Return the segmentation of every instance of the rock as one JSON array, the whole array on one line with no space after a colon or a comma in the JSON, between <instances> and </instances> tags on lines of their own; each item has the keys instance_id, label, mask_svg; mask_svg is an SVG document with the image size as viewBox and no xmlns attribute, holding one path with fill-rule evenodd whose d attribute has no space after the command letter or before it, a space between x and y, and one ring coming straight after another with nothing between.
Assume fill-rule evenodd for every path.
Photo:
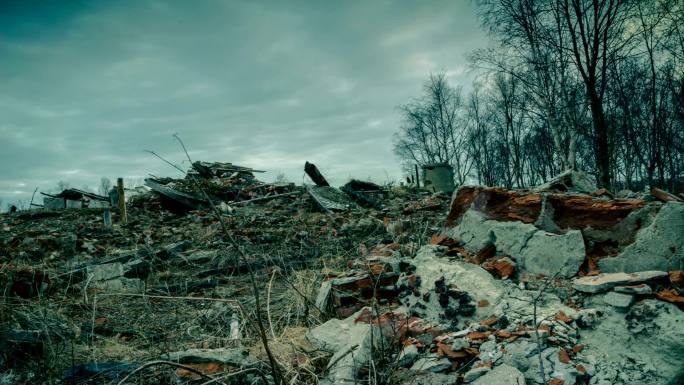
<instances>
[{"instance_id":1,"label":"rock","mask_svg":"<svg viewBox=\"0 0 684 385\"><path fill-rule=\"evenodd\" d=\"M627 373L631 378L636 372L647 373L648 382L644 379L637 381L635 379L626 383L630 384L645 383L656 385L674 384L681 372L684 355L684 313L674 305L653 299L645 299L631 306L626 315L616 312L607 312L600 323L597 323L593 329L585 329L581 331L581 339L588 342L578 357L581 359L589 356L600 357L597 369L597 377L602 377L614 383L623 382L616 377L620 373ZM610 376L606 372L606 363L618 372ZM637 363L638 367L631 368Z\"/></svg>"},{"instance_id":2,"label":"rock","mask_svg":"<svg viewBox=\"0 0 684 385\"><path fill-rule=\"evenodd\" d=\"M466 384L467 383L474 381L492 370L489 367L485 366L481 366L479 367L473 368L468 371L464 374L463 380Z\"/></svg>"},{"instance_id":3,"label":"rock","mask_svg":"<svg viewBox=\"0 0 684 385\"><path fill-rule=\"evenodd\" d=\"M600 310L596 309L582 309L578 314L575 321L578 327L583 328L592 328L598 323L601 318L603 314Z\"/></svg>"},{"instance_id":4,"label":"rock","mask_svg":"<svg viewBox=\"0 0 684 385\"><path fill-rule=\"evenodd\" d=\"M607 304L616 308L620 311L626 311L634 300L634 296L629 294L625 294L614 292L609 292L603 296L603 301Z\"/></svg>"},{"instance_id":5,"label":"rock","mask_svg":"<svg viewBox=\"0 0 684 385\"><path fill-rule=\"evenodd\" d=\"M449 374L426 372L413 372L409 370L406 370L399 374L402 378L395 382L400 385L451 385L455 384L458 378L453 374Z\"/></svg>"},{"instance_id":6,"label":"rock","mask_svg":"<svg viewBox=\"0 0 684 385\"><path fill-rule=\"evenodd\" d=\"M513 275L515 272L517 264L513 260L508 257L504 257L491 261L487 261L481 266L498 278L505 279Z\"/></svg>"},{"instance_id":7,"label":"rock","mask_svg":"<svg viewBox=\"0 0 684 385\"><path fill-rule=\"evenodd\" d=\"M589 194L597 190L597 188L588 174L580 171L571 170L567 170L556 176L547 182L534 188L533 191L539 192L542 191L552 191L578 193L585 194Z\"/></svg>"},{"instance_id":8,"label":"rock","mask_svg":"<svg viewBox=\"0 0 684 385\"><path fill-rule=\"evenodd\" d=\"M639 271L641 272L623 273L603 273L593 276L588 276L577 278L572 281L573 288L578 291L589 293L597 293L610 290L616 286L627 285L631 285L662 278L668 277L668 273L661 271Z\"/></svg>"},{"instance_id":9,"label":"rock","mask_svg":"<svg viewBox=\"0 0 684 385\"><path fill-rule=\"evenodd\" d=\"M488 220L482 215L473 210L468 210L463 216L460 224L446 232L449 237L461 240L465 248L472 252L477 252L490 244L494 244L498 253L504 254L515 258L523 271L532 274L553 275L557 273L562 277L571 277L575 275L585 258L585 247L581 232L577 230L571 230L564 234L559 235L540 230L533 225L520 222L501 222L493 220Z\"/></svg>"},{"instance_id":10,"label":"rock","mask_svg":"<svg viewBox=\"0 0 684 385\"><path fill-rule=\"evenodd\" d=\"M139 278L143 279L147 278L151 270L151 266L150 263L142 259L137 259L128 262L123 265L124 277L131 278Z\"/></svg>"},{"instance_id":11,"label":"rock","mask_svg":"<svg viewBox=\"0 0 684 385\"><path fill-rule=\"evenodd\" d=\"M536 344L524 339L515 341L514 343L509 343L505 345L505 351L502 358L503 363L514 367L523 372L527 371L530 365L529 357L535 354L536 348Z\"/></svg>"},{"instance_id":12,"label":"rock","mask_svg":"<svg viewBox=\"0 0 684 385\"><path fill-rule=\"evenodd\" d=\"M123 264L116 262L117 263L112 263L96 265L92 265L88 266L86 270L88 275L88 280L95 281L104 281L124 276L124 271Z\"/></svg>"},{"instance_id":13,"label":"rock","mask_svg":"<svg viewBox=\"0 0 684 385\"><path fill-rule=\"evenodd\" d=\"M572 230L562 235L558 235L541 231L536 232L528 241L519 256L518 260L521 266L522 270L535 275L540 274L547 276L552 276L556 274L560 277L568 278L575 275L584 261L585 257L585 251L584 242L581 232L577 230Z\"/></svg>"},{"instance_id":14,"label":"rock","mask_svg":"<svg viewBox=\"0 0 684 385\"><path fill-rule=\"evenodd\" d=\"M437 373L451 368L451 362L445 357L439 357L435 355L429 355L429 356L421 358L416 361L411 368L411 370L416 371L421 371Z\"/></svg>"},{"instance_id":15,"label":"rock","mask_svg":"<svg viewBox=\"0 0 684 385\"><path fill-rule=\"evenodd\" d=\"M649 295L653 293L651 287L645 284L638 284L640 285L617 286L614 289L615 292L621 293L639 295Z\"/></svg>"},{"instance_id":16,"label":"rock","mask_svg":"<svg viewBox=\"0 0 684 385\"><path fill-rule=\"evenodd\" d=\"M258 361L249 355L246 350L239 348L219 348L217 349L190 349L182 351L173 352L162 355L162 359L180 363L221 362L219 363L230 364L239 367L249 366L254 364Z\"/></svg>"},{"instance_id":17,"label":"rock","mask_svg":"<svg viewBox=\"0 0 684 385\"><path fill-rule=\"evenodd\" d=\"M498 366L483 376L474 381L472 385L525 385L525 378L519 370L511 366L504 364Z\"/></svg>"},{"instance_id":18,"label":"rock","mask_svg":"<svg viewBox=\"0 0 684 385\"><path fill-rule=\"evenodd\" d=\"M374 329L369 324L355 322L363 312L370 311L370 308L364 308L344 320L332 319L312 329L307 333L306 337L316 348L334 353L328 367L327 380L334 384L356 379L360 368L366 364L370 358L371 345L374 340L377 344L380 339L380 333L374 333Z\"/></svg>"},{"instance_id":19,"label":"rock","mask_svg":"<svg viewBox=\"0 0 684 385\"><path fill-rule=\"evenodd\" d=\"M602 272L634 272L648 270L662 270L667 271L684 269L684 218L684 203L676 202L667 202L659 211L651 224L638 232L634 243L629 245L617 256L599 260L598 265Z\"/></svg>"},{"instance_id":20,"label":"rock","mask_svg":"<svg viewBox=\"0 0 684 385\"><path fill-rule=\"evenodd\" d=\"M413 364L418 356L418 350L417 346L413 344L408 345L403 347L402 351L399 354L397 361L398 365L402 367L407 367Z\"/></svg>"},{"instance_id":21,"label":"rock","mask_svg":"<svg viewBox=\"0 0 684 385\"><path fill-rule=\"evenodd\" d=\"M316 307L320 310L324 312L328 310L330 294L332 288L332 284L331 280L327 280L322 282L317 295L315 302Z\"/></svg>"},{"instance_id":22,"label":"rock","mask_svg":"<svg viewBox=\"0 0 684 385\"><path fill-rule=\"evenodd\" d=\"M462 222L464 214L469 210L473 210L483 215L486 219L501 222L507 222L516 221L531 224L538 223L546 227L554 228L583 230L590 227L596 229L607 229L614 226L624 219L632 212L646 206L646 201L639 199L606 200L586 195L556 194L546 194L489 187L477 187L467 186L461 188L454 194L447 220L446 227L451 228ZM545 218L540 219L542 212L543 200L546 200Z\"/></svg>"},{"instance_id":23,"label":"rock","mask_svg":"<svg viewBox=\"0 0 684 385\"><path fill-rule=\"evenodd\" d=\"M455 338L452 344L451 348L452 350L457 351L462 350L470 346L470 343L464 338Z\"/></svg>"},{"instance_id":24,"label":"rock","mask_svg":"<svg viewBox=\"0 0 684 385\"><path fill-rule=\"evenodd\" d=\"M444 278L445 286L454 285L461 291L466 292L473 297L475 303L485 300L493 306L476 308L476 313L480 316L488 315L492 311L491 308L498 303L504 291L502 282L496 279L484 269L476 265L457 260L451 260L443 254L439 246L427 245L421 248L412 262L416 268L414 274L421 277L424 287L434 287L434 283ZM420 303L425 306L425 320L442 322L440 317L444 314L444 309L439 305L439 295L431 295L427 301ZM421 299L411 296L406 298L414 304Z\"/></svg>"},{"instance_id":25,"label":"rock","mask_svg":"<svg viewBox=\"0 0 684 385\"><path fill-rule=\"evenodd\" d=\"M106 292L115 293L119 292L128 293L142 293L144 290L144 282L140 279L135 278L129 279L130 278L119 277L121 278L112 279L104 281L93 281L89 283L88 288L95 288L100 289Z\"/></svg>"}]
</instances>

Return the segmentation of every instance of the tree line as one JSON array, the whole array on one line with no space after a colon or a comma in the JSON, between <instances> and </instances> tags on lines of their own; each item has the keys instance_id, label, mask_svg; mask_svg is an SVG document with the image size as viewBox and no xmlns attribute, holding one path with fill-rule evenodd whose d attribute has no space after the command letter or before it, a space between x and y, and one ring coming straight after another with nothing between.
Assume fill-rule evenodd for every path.
<instances>
[{"instance_id":1,"label":"tree line","mask_svg":"<svg viewBox=\"0 0 684 385\"><path fill-rule=\"evenodd\" d=\"M467 95L462 87L449 84L444 74L432 74L425 84L423 96L399 108L403 121L394 141L395 154L407 165L445 162L453 165L456 183L476 182L480 184L522 188L538 184L567 169L582 169L595 177L599 188L642 190L645 186L681 191L684 183L684 1L659 0L476 0L480 17L492 40L492 46L472 52L469 59L478 76Z\"/></svg>"}]
</instances>

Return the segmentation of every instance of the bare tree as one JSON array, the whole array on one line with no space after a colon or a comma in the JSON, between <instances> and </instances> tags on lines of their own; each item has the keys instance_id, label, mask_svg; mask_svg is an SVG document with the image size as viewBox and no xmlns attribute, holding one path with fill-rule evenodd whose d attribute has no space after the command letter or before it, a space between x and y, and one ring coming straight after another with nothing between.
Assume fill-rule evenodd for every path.
<instances>
[{"instance_id":1,"label":"bare tree","mask_svg":"<svg viewBox=\"0 0 684 385\"><path fill-rule=\"evenodd\" d=\"M561 5L562 13L569 33L574 64L578 71L585 87L586 95L592 116L594 144L598 177L598 183L600 187L610 187L611 179L610 175L611 169L609 135L609 129L604 110L604 97L608 82L607 74L609 63L620 59L622 51L626 44L624 28L628 13L626 1L616 0L562 0Z\"/></svg>"},{"instance_id":2,"label":"bare tree","mask_svg":"<svg viewBox=\"0 0 684 385\"><path fill-rule=\"evenodd\" d=\"M431 75L424 87L425 95L410 104L399 107L403 122L399 132L395 137L394 153L409 167L414 164L423 165L434 163L447 163L453 167L456 184L463 184L471 171L473 162L468 156L467 119L466 111L464 107L461 88L449 85L445 74Z\"/></svg>"},{"instance_id":3,"label":"bare tree","mask_svg":"<svg viewBox=\"0 0 684 385\"><path fill-rule=\"evenodd\" d=\"M105 177L100 178L100 183L98 191L99 191L100 195L107 196L112 187L112 184L109 178Z\"/></svg>"}]
</instances>

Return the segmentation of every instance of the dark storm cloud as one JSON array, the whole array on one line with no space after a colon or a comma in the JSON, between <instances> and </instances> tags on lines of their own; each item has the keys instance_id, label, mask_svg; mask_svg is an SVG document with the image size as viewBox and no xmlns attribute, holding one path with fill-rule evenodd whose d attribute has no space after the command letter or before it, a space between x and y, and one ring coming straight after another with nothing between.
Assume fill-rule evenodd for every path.
<instances>
[{"instance_id":1,"label":"dark storm cloud","mask_svg":"<svg viewBox=\"0 0 684 385\"><path fill-rule=\"evenodd\" d=\"M0 6L0 196L5 202L27 198L36 186L47 191L61 179L76 187L96 186L101 176L139 178L148 174L173 175L174 171L142 150L150 149L179 162L184 158L170 136L179 132L196 159L228 161L269 171L268 179L283 171L292 181L301 182L303 161L313 160L336 185L352 176L382 181L402 176L392 151L391 138L399 123L395 107L418 95L429 72L446 71L454 83L469 83L464 54L486 42L469 1L272 1L132 1L4 2Z\"/></svg>"}]
</instances>

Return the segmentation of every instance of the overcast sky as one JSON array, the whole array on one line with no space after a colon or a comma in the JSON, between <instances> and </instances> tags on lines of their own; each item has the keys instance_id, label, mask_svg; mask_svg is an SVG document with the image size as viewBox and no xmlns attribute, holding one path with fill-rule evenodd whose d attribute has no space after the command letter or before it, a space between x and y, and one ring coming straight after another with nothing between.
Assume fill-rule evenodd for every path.
<instances>
[{"instance_id":1,"label":"overcast sky","mask_svg":"<svg viewBox=\"0 0 684 385\"><path fill-rule=\"evenodd\" d=\"M304 161L315 162L332 183L339 186L351 177L381 181L403 177L392 149L392 136L400 123L396 107L421 94L421 86L431 72L445 71L453 84L469 84L471 78L464 55L486 43L486 36L479 26L474 7L468 0L422 1L235 1L231 0L169 1L120 0L18 1L0 0L0 197L5 203L29 199L36 186L42 191L52 190L60 179L75 187L96 187L101 177L143 178L149 174L175 176L181 175L143 150L154 150L177 163L184 157L170 135L178 132L197 160L224 161L269 171L259 177L268 182L283 172L293 182L302 183Z\"/></svg>"}]
</instances>

